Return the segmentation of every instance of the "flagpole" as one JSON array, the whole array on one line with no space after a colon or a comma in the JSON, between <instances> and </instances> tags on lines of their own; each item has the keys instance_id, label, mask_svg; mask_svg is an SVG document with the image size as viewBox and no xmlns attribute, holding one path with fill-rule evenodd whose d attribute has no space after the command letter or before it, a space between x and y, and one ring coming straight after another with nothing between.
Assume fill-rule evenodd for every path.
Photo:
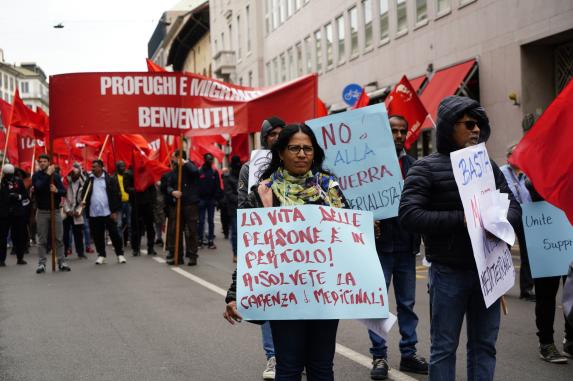
<instances>
[{"instance_id":1,"label":"flagpole","mask_svg":"<svg viewBox=\"0 0 573 381\"><path fill-rule=\"evenodd\" d=\"M181 194L176 203L176 218L175 235L174 262L175 266L179 266L179 250L180 246L179 242L181 226ZM178 168L177 191L181 193L182 183L182 173L183 161L182 157L183 149L183 136L181 133L179 136L179 146L180 144L178 159Z\"/></svg>"},{"instance_id":2,"label":"flagpole","mask_svg":"<svg viewBox=\"0 0 573 381\"><path fill-rule=\"evenodd\" d=\"M50 188L49 192L50 196L50 215L51 237L51 256L52 272L56 272L56 234L55 211L55 199L54 194L51 189L55 184L55 173L52 173L50 177ZM53 160L53 137L52 133L53 129L50 127L49 144L49 149L50 165L54 165Z\"/></svg>"},{"instance_id":3,"label":"flagpole","mask_svg":"<svg viewBox=\"0 0 573 381\"><path fill-rule=\"evenodd\" d=\"M31 167L30 171L32 175L33 175L35 168L35 162L36 148L36 144L37 140L35 139L34 138L33 154L32 156Z\"/></svg>"}]
</instances>

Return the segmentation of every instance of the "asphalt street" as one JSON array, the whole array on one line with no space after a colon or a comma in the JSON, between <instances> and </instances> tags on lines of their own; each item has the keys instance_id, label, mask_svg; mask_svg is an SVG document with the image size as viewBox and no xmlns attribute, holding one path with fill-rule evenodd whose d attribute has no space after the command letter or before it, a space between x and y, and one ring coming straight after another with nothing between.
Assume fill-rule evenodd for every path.
<instances>
[{"instance_id":1,"label":"asphalt street","mask_svg":"<svg viewBox=\"0 0 573 381\"><path fill-rule=\"evenodd\" d=\"M233 327L223 320L224 299L221 295L228 287L234 266L229 243L220 237L216 241L218 250L200 250L199 265L195 267L182 266L178 268L167 266L161 257L131 257L129 249L126 254L129 263L122 265L116 263L112 248L108 245L108 265L94 266L96 257L91 253L88 260L70 259L72 272L35 275L36 246L27 257L28 266L15 266L15 257L9 256L6 268L0 268L0 380L20 381L135 380L260 380L265 361L260 339L260 327L245 322ZM497 380L573 380L573 359L566 365L554 365L543 362L538 357L534 318L534 303L518 300L519 291L516 285L506 297L510 315L503 316L498 345ZM335 379L348 381L369 380L369 341L365 328L356 321L342 321L339 328L337 354L335 358ZM429 336L428 297L426 292L427 270L418 259L416 312L420 317L418 353L425 357L429 357ZM389 359L393 371L391 380L423 380L427 377L397 372L400 358L398 347L399 333L396 325L390 334ZM465 380L465 335L461 336L456 379ZM559 306L556 318L556 341L560 343L563 336L563 317ZM392 288L390 294L391 311L394 305Z\"/></svg>"}]
</instances>

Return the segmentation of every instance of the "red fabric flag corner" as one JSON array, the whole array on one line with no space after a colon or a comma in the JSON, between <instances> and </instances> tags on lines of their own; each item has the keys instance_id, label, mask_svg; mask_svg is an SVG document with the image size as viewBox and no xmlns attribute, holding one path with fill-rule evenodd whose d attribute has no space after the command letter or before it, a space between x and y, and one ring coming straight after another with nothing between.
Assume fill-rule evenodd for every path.
<instances>
[{"instance_id":1,"label":"red fabric flag corner","mask_svg":"<svg viewBox=\"0 0 573 381\"><path fill-rule=\"evenodd\" d=\"M414 142L418 139L422 130L421 127L428 114L419 97L406 76L403 76L399 83L395 87L388 96L386 100L386 106L388 111L388 115L401 115L408 121L408 131L405 143L405 148L409 149Z\"/></svg>"},{"instance_id":2,"label":"red fabric flag corner","mask_svg":"<svg viewBox=\"0 0 573 381\"><path fill-rule=\"evenodd\" d=\"M370 99L366 92L364 88L363 88L360 96L356 103L352 108L353 109L358 109L369 105Z\"/></svg>"},{"instance_id":3,"label":"red fabric flag corner","mask_svg":"<svg viewBox=\"0 0 573 381\"><path fill-rule=\"evenodd\" d=\"M319 98L317 98L316 103L316 113L315 117L317 118L321 117L329 115L328 114L328 110L324 102Z\"/></svg>"},{"instance_id":4,"label":"red fabric flag corner","mask_svg":"<svg viewBox=\"0 0 573 381\"><path fill-rule=\"evenodd\" d=\"M148 58L146 58L147 68L148 68L148 72L166 72L166 70Z\"/></svg>"},{"instance_id":5,"label":"red fabric flag corner","mask_svg":"<svg viewBox=\"0 0 573 381\"><path fill-rule=\"evenodd\" d=\"M170 168L160 163L156 160L148 160L138 150L133 150L133 169L134 187L137 192L142 192L159 180L163 174L170 171Z\"/></svg>"},{"instance_id":6,"label":"red fabric flag corner","mask_svg":"<svg viewBox=\"0 0 573 381\"><path fill-rule=\"evenodd\" d=\"M572 225L573 223L573 155L571 155L571 142L573 142L573 79L549 106L530 130L522 139L510 157L510 162L520 168L530 179L537 192L548 202L564 211Z\"/></svg>"},{"instance_id":7,"label":"red fabric flag corner","mask_svg":"<svg viewBox=\"0 0 573 381\"><path fill-rule=\"evenodd\" d=\"M231 146L232 150L231 152L231 156L235 156L235 155L239 157L242 163L246 162L250 159L249 138L249 134L239 134L231 137Z\"/></svg>"},{"instance_id":8,"label":"red fabric flag corner","mask_svg":"<svg viewBox=\"0 0 573 381\"><path fill-rule=\"evenodd\" d=\"M36 135L39 139L45 135L46 131L47 116L44 114L37 113L26 106L20 98L18 89L16 89L12 105L13 109L11 125L17 127L25 127L34 129L37 133Z\"/></svg>"}]
</instances>

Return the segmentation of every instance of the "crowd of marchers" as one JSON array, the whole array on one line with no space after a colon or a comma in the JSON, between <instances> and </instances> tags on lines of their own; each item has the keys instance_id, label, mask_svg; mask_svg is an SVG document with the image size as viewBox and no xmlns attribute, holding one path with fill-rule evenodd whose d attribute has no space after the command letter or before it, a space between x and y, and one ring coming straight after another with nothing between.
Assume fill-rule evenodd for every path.
<instances>
[{"instance_id":1,"label":"crowd of marchers","mask_svg":"<svg viewBox=\"0 0 573 381\"><path fill-rule=\"evenodd\" d=\"M156 255L162 246L168 264L197 265L199 249L216 250L214 220L218 209L225 238L230 238L233 250L233 262L237 261L237 209L310 204L346 208L348 204L334 174L324 167L325 154L311 129L304 124L287 124L274 115L263 122L260 133L262 147L270 150L270 159L252 190L248 188L250 166L234 155L220 176L211 154L205 154L203 163L195 163L187 159L184 151L175 151L171 159L171 169L155 184L142 191L135 191L133 173L123 162L115 163L116 173L106 173L104 161L94 160L89 169L76 164L69 173L61 173L46 154L39 155L36 171L30 176L8 163L3 166L0 193L0 266L5 267L9 242L18 265L26 265L25 254L31 245L38 245L39 260L35 272L41 274L48 270L48 258L55 252L57 269L64 272L72 271L67 259L74 251L79 258L87 258L87 253L96 253L95 265L107 264L107 246L112 245L119 264L125 264L128 246L132 256L142 255L142 238L146 235L147 255ZM454 95L444 99L439 106L436 124L437 152L418 160L407 154L404 145L408 127L406 119L400 115L389 115L389 122L404 183L398 217L374 222L376 248L387 286L393 285L400 336L400 371L428 374L430 380L456 380L456 354L464 318L467 331L467 378L473 380L494 380L496 364L496 345L500 324L500 300L487 308L483 298L461 199L453 174L450 153L488 140L491 130L486 112L475 100ZM262 347L267 360L263 373L264 380L300 380L304 371L309 380L334 380L333 366L338 320L273 320L260 323ZM508 218L518 237L521 261L519 281L521 299L534 302L540 358L551 363L565 363L573 354L573 326L566 322L562 351L557 348L554 338L555 300L562 277L531 278L519 204L541 200L531 183L519 169L509 164L500 167L492 162L496 187L510 198ZM430 264L428 287L431 317L429 360L418 354L417 319L415 311L416 261L423 240L426 259ZM387 340L368 330L371 343L372 366L370 375L373 380L384 380L389 374ZM243 321L236 304L236 270L226 297L224 318L233 323ZM514 147L509 147L508 158Z\"/></svg>"}]
</instances>

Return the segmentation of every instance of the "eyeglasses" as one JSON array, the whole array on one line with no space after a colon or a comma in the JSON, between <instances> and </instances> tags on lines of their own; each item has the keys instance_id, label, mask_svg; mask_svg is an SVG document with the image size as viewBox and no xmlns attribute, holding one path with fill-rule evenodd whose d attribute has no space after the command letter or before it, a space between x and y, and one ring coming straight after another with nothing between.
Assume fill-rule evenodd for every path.
<instances>
[{"instance_id":1,"label":"eyeglasses","mask_svg":"<svg viewBox=\"0 0 573 381\"><path fill-rule=\"evenodd\" d=\"M464 124L467 130L471 131L477 126L479 129L479 126L477 122L472 120L468 120L466 121L457 122L454 124Z\"/></svg>"},{"instance_id":2,"label":"eyeglasses","mask_svg":"<svg viewBox=\"0 0 573 381\"><path fill-rule=\"evenodd\" d=\"M287 150L291 153L297 155L299 154L301 150L303 151L305 155L309 155L313 153L314 149L312 146L287 145Z\"/></svg>"}]
</instances>

